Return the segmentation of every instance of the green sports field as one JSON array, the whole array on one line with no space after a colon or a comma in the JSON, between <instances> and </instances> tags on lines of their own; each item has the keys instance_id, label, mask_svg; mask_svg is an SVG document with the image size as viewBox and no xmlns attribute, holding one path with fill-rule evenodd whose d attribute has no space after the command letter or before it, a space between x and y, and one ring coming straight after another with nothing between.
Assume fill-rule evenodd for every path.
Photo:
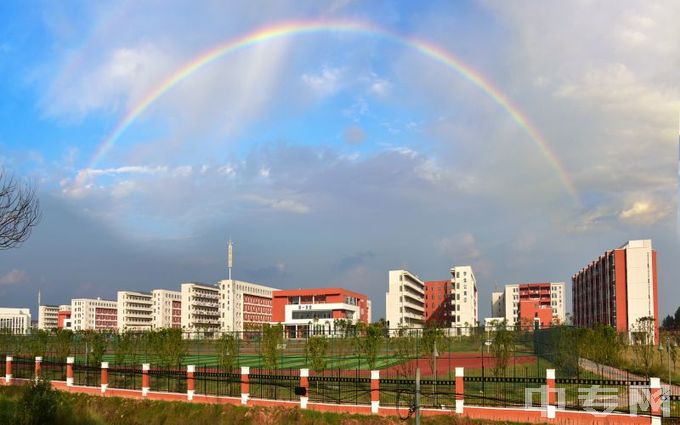
<instances>
[{"instance_id":1,"label":"green sports field","mask_svg":"<svg viewBox=\"0 0 680 425\"><path fill-rule=\"evenodd\" d=\"M370 370L369 366L365 358L341 356L336 357L330 356L326 358L326 369L335 369L352 370L359 369ZM218 356L201 354L202 355L189 355L183 358L182 365L210 366L218 366ZM305 356L284 355L280 357L279 363L278 367L282 369L295 369L304 368L309 365ZM262 356L256 355L240 354L235 361L236 366L246 366L256 368L264 368L264 361ZM140 364L144 363L159 364L157 356L138 355L134 357L129 357L125 359L125 364ZM401 360L393 356L379 356L376 361L376 368L381 369L389 367L400 363ZM104 355L103 360L115 365L115 356L110 354ZM84 363L85 359L79 356L76 360L80 363Z\"/></svg>"}]
</instances>

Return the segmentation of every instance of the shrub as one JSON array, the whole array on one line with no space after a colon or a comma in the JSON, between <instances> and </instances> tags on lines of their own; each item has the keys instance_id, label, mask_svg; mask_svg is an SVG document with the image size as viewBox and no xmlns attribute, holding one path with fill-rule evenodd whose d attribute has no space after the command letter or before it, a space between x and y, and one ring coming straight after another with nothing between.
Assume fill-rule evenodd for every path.
<instances>
[{"instance_id":1,"label":"shrub","mask_svg":"<svg viewBox=\"0 0 680 425\"><path fill-rule=\"evenodd\" d=\"M19 403L19 411L17 419L17 423L21 425L41 425L54 423L56 419L59 406L59 395L57 391L53 389L49 381L40 379L27 386Z\"/></svg>"}]
</instances>

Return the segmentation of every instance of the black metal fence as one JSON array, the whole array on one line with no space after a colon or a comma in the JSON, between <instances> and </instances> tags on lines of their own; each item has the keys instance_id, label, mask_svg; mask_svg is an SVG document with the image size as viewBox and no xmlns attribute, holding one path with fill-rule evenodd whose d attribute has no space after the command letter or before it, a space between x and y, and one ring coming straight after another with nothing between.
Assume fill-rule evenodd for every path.
<instances>
[{"instance_id":1,"label":"black metal fence","mask_svg":"<svg viewBox=\"0 0 680 425\"><path fill-rule=\"evenodd\" d=\"M596 374L570 378L557 376L555 380L557 406L576 411L610 411L650 413L649 381L621 371L619 376L608 379L595 378ZM505 407L539 406L545 403L547 379L532 369L514 371L514 376L467 374L465 369L463 393L466 405ZM309 371L309 402L366 405L371 403L371 372L364 370L327 369L319 372ZM300 369L271 369L251 368L249 372L249 393L251 398L296 401L300 399L295 390L301 383ZM196 395L240 397L242 380L240 369L225 371L215 367L202 366L194 368L194 390ZM380 371L379 383L380 405L384 407L407 407L413 403L416 381L407 370L388 369ZM420 380L420 402L422 407L454 409L457 389L455 376L443 375L434 379L434 373L429 373ZM187 393L187 366L160 367L152 365L148 372L151 392ZM143 371L141 365L110 365L108 369L109 388L141 390ZM101 383L101 368L77 362L73 364L74 385L99 387ZM664 416L670 420L680 418L680 388L665 386ZM41 376L51 380L66 380L66 363L47 357L41 364ZM29 379L35 376L35 359L14 356L12 363L12 374L19 379Z\"/></svg>"}]
</instances>

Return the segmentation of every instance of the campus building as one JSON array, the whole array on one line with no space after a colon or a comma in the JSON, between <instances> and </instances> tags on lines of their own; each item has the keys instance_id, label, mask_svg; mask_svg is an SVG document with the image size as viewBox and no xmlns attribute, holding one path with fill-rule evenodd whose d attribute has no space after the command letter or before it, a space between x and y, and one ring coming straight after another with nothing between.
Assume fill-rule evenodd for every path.
<instances>
[{"instance_id":1,"label":"campus building","mask_svg":"<svg viewBox=\"0 0 680 425\"><path fill-rule=\"evenodd\" d=\"M128 291L117 291L117 327L120 332L127 331L146 331L152 329L153 317L153 302L151 293L146 292Z\"/></svg>"},{"instance_id":2,"label":"campus building","mask_svg":"<svg viewBox=\"0 0 680 425\"><path fill-rule=\"evenodd\" d=\"M362 322L368 324L371 318L371 305L366 295L340 288L317 288L313 289L283 290L274 291L273 296L272 322L282 324L288 338L303 338L314 335L334 335L337 320L344 320L351 324Z\"/></svg>"},{"instance_id":3,"label":"campus building","mask_svg":"<svg viewBox=\"0 0 680 425\"><path fill-rule=\"evenodd\" d=\"M117 301L107 300L103 300L100 298L93 299L85 298L71 300L71 318L72 330L76 331L85 330L115 330L117 327Z\"/></svg>"},{"instance_id":4,"label":"campus building","mask_svg":"<svg viewBox=\"0 0 680 425\"><path fill-rule=\"evenodd\" d=\"M58 320L59 306L55 305L39 305L38 314L38 329L43 330L50 330L57 329L58 325Z\"/></svg>"},{"instance_id":5,"label":"campus building","mask_svg":"<svg viewBox=\"0 0 680 425\"><path fill-rule=\"evenodd\" d=\"M220 317L219 288L214 285L199 283L181 283L181 326L184 331L198 335L210 337L220 330Z\"/></svg>"},{"instance_id":6,"label":"campus building","mask_svg":"<svg viewBox=\"0 0 680 425\"><path fill-rule=\"evenodd\" d=\"M591 326L598 323L612 326L619 332L631 333L635 331L641 318L654 317L655 327L654 342L658 341L658 291L656 251L652 248L652 240L631 240L618 248L606 251L572 276L573 316L574 326Z\"/></svg>"},{"instance_id":7,"label":"campus building","mask_svg":"<svg viewBox=\"0 0 680 425\"><path fill-rule=\"evenodd\" d=\"M415 328L422 328L425 320L425 285L423 281L414 274L406 270L390 270L388 273L388 291L386 294L386 320L390 328L394 329L402 327Z\"/></svg>"},{"instance_id":8,"label":"campus building","mask_svg":"<svg viewBox=\"0 0 680 425\"><path fill-rule=\"evenodd\" d=\"M505 285L504 291L492 293L492 303L491 307L493 319L505 320L507 326L512 327L519 326L524 329L546 328L554 324L565 323L565 286L563 282L544 282L542 283L522 283Z\"/></svg>"},{"instance_id":9,"label":"campus building","mask_svg":"<svg viewBox=\"0 0 680 425\"><path fill-rule=\"evenodd\" d=\"M156 289L151 291L152 305L152 329L177 328L181 328L181 300L182 296L180 291L175 291L164 289Z\"/></svg>"},{"instance_id":10,"label":"campus building","mask_svg":"<svg viewBox=\"0 0 680 425\"><path fill-rule=\"evenodd\" d=\"M425 309L425 314L424 318L426 323L434 323L441 327L451 327L452 312L452 300L453 294L451 280L441 280L439 281L427 281L424 283L425 287L424 297Z\"/></svg>"},{"instance_id":11,"label":"campus building","mask_svg":"<svg viewBox=\"0 0 680 425\"><path fill-rule=\"evenodd\" d=\"M72 329L71 311L71 307L70 303L65 305L60 305L59 308L57 322L57 329Z\"/></svg>"},{"instance_id":12,"label":"campus building","mask_svg":"<svg viewBox=\"0 0 680 425\"><path fill-rule=\"evenodd\" d=\"M263 324L272 322L272 304L273 292L278 289L258 284L230 279L219 281L220 307L220 316L221 330L229 332L240 332L250 330L259 330Z\"/></svg>"},{"instance_id":13,"label":"campus building","mask_svg":"<svg viewBox=\"0 0 680 425\"><path fill-rule=\"evenodd\" d=\"M29 308L0 308L0 330L8 331L14 334L28 334L31 326L31 316Z\"/></svg>"},{"instance_id":14,"label":"campus building","mask_svg":"<svg viewBox=\"0 0 680 425\"><path fill-rule=\"evenodd\" d=\"M451 293L451 324L454 334L463 335L469 334L471 327L475 327L479 325L478 312L478 292L476 278L471 266L455 266L450 269L451 277L450 283Z\"/></svg>"}]
</instances>

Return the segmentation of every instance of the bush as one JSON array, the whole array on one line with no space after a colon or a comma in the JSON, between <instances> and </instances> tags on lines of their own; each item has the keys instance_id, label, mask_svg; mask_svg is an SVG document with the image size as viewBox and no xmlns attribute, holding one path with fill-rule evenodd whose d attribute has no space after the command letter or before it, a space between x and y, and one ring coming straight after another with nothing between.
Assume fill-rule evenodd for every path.
<instances>
[{"instance_id":1,"label":"bush","mask_svg":"<svg viewBox=\"0 0 680 425\"><path fill-rule=\"evenodd\" d=\"M59 406L59 395L57 391L53 389L49 381L39 379L26 387L24 393L19 402L19 410L17 419L17 423L21 425L41 425L55 423Z\"/></svg>"}]
</instances>

